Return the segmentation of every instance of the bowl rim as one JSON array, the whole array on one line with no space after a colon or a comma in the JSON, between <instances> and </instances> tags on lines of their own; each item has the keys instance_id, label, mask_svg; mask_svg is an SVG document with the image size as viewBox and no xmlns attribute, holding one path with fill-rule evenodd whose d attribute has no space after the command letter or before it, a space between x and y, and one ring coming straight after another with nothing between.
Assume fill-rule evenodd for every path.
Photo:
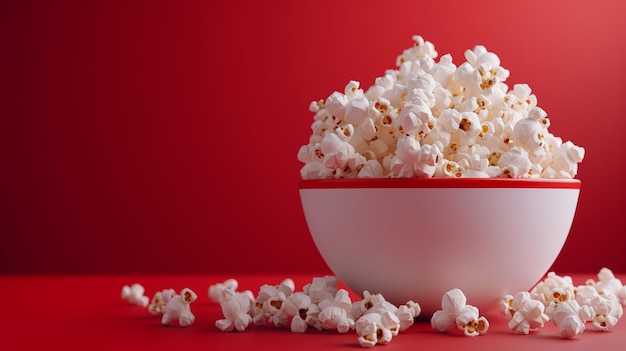
<instances>
[{"instance_id":1,"label":"bowl rim","mask_svg":"<svg viewBox=\"0 0 626 351\"><path fill-rule=\"evenodd\" d=\"M537 178L522 179L500 178L345 178L341 179L329 179L299 180L299 189L331 189L354 188L538 188L561 189L580 189L582 182L578 179L559 179Z\"/></svg>"}]
</instances>

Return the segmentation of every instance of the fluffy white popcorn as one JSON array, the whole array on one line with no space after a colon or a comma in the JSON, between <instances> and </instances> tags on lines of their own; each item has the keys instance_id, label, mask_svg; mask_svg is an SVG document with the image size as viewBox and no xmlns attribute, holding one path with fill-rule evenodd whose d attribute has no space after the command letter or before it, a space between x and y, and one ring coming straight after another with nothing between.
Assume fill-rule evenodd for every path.
<instances>
[{"instance_id":1,"label":"fluffy white popcorn","mask_svg":"<svg viewBox=\"0 0 626 351\"><path fill-rule=\"evenodd\" d=\"M348 178L451 177L528 178L574 178L584 157L584 149L569 141L563 142L549 132L550 122L546 112L537 105L537 99L527 84L515 84L510 91L505 82L511 73L501 65L499 57L480 44L464 52L465 62L456 66L450 54L444 55L436 62L437 54L433 44L415 34L413 47L406 49L397 58L397 69L389 69L364 92L358 81L349 81L342 92L335 91L324 100L313 101L308 108L314 115L309 143L300 148L297 159L304 164L300 172L303 179ZM485 147L488 155L495 155L485 162L486 157L472 156L461 163L456 151L471 148L475 146ZM406 149L406 137L411 138L420 146ZM416 150L423 150L418 156Z\"/></svg>"},{"instance_id":2,"label":"fluffy white popcorn","mask_svg":"<svg viewBox=\"0 0 626 351\"><path fill-rule=\"evenodd\" d=\"M589 313L592 324L596 330L605 331L610 329L615 326L623 314L623 308L614 294L609 294L605 296L600 295L592 297L586 304L590 309L592 313Z\"/></svg>"},{"instance_id":3,"label":"fluffy white popcorn","mask_svg":"<svg viewBox=\"0 0 626 351\"><path fill-rule=\"evenodd\" d=\"M388 311L381 313L368 313L363 315L356 321L355 326L359 344L363 347L372 347L378 344L386 344L390 342L399 329L399 321L397 316Z\"/></svg>"},{"instance_id":4,"label":"fluffy white popcorn","mask_svg":"<svg viewBox=\"0 0 626 351\"><path fill-rule=\"evenodd\" d=\"M547 307L551 304L556 304L570 299L575 296L575 288L571 276L560 276L553 272L549 272L544 280L538 283L530 292L533 299L540 301Z\"/></svg>"},{"instance_id":5,"label":"fluffy white popcorn","mask_svg":"<svg viewBox=\"0 0 626 351\"><path fill-rule=\"evenodd\" d=\"M479 312L476 307L466 304L466 297L460 289L454 288L445 293L442 299L442 310L437 310L431 318L431 326L441 332L447 331L456 325L458 329L462 330L466 336L475 336L485 334L489 327L489 323L485 317L479 316Z\"/></svg>"},{"instance_id":6,"label":"fluffy white popcorn","mask_svg":"<svg viewBox=\"0 0 626 351\"><path fill-rule=\"evenodd\" d=\"M288 320L288 315L282 308L287 297L292 295L295 288L293 280L287 278L278 285L274 285L266 284L260 287L259 294L258 292L255 305L256 307L255 314L253 317L254 324L259 325L264 325L268 322L272 324L276 327L286 327Z\"/></svg>"},{"instance_id":7,"label":"fluffy white popcorn","mask_svg":"<svg viewBox=\"0 0 626 351\"><path fill-rule=\"evenodd\" d=\"M622 305L626 305L626 288L620 279L616 278L612 271L608 268L604 267L597 273L598 281L594 281L593 279L586 280L586 285L592 286L599 294L607 294L611 293L617 297Z\"/></svg>"},{"instance_id":8,"label":"fluffy white popcorn","mask_svg":"<svg viewBox=\"0 0 626 351\"><path fill-rule=\"evenodd\" d=\"M314 277L311 283L306 284L303 288L304 293L311 297L311 302L316 304L324 300L333 300L336 292L337 292L338 280L335 276L324 276L322 277Z\"/></svg>"},{"instance_id":9,"label":"fluffy white popcorn","mask_svg":"<svg viewBox=\"0 0 626 351\"><path fill-rule=\"evenodd\" d=\"M530 331L542 328L549 318L544 312L545 308L544 304L540 301L532 299L530 293L525 291L523 292L518 292L515 296L507 295L502 300L500 305L503 312L511 317L511 319L508 325L513 332L519 334L529 334Z\"/></svg>"},{"instance_id":10,"label":"fluffy white popcorn","mask_svg":"<svg viewBox=\"0 0 626 351\"><path fill-rule=\"evenodd\" d=\"M175 296L176 292L172 289L165 289L161 291L157 291L154 295L148 308L149 313L156 315L161 314L165 311L166 302Z\"/></svg>"},{"instance_id":11,"label":"fluffy white popcorn","mask_svg":"<svg viewBox=\"0 0 626 351\"><path fill-rule=\"evenodd\" d=\"M421 311L421 306L416 302L411 300L406 303L402 305L398 306L396 313L400 324L399 331L401 332L407 329L414 324L415 319L420 315Z\"/></svg>"},{"instance_id":12,"label":"fluffy white popcorn","mask_svg":"<svg viewBox=\"0 0 626 351\"><path fill-rule=\"evenodd\" d=\"M121 297L122 299L127 301L131 304L143 307L147 307L150 300L147 296L144 296L145 289L141 284L135 283L130 286L126 285L122 286Z\"/></svg>"},{"instance_id":13,"label":"fluffy white popcorn","mask_svg":"<svg viewBox=\"0 0 626 351\"><path fill-rule=\"evenodd\" d=\"M189 327L195 320L195 316L191 311L190 304L194 302L197 298L197 296L190 288L185 288L181 290L180 295L169 296L169 294L161 295L166 304L161 321L163 325L170 325L172 321L177 320L180 327Z\"/></svg>"},{"instance_id":14,"label":"fluffy white popcorn","mask_svg":"<svg viewBox=\"0 0 626 351\"><path fill-rule=\"evenodd\" d=\"M321 330L322 326L318 319L319 309L316 304L313 304L310 296L302 292L296 292L285 300L283 307L285 313L292 318L290 328L292 332L303 333L310 327L314 327Z\"/></svg>"},{"instance_id":15,"label":"fluffy white popcorn","mask_svg":"<svg viewBox=\"0 0 626 351\"><path fill-rule=\"evenodd\" d=\"M372 313L382 313L388 311L394 314L396 313L398 308L386 300L382 294L372 294L368 291L363 291L363 300L357 301L352 303L351 312L352 317L356 320L365 314Z\"/></svg>"},{"instance_id":16,"label":"fluffy white popcorn","mask_svg":"<svg viewBox=\"0 0 626 351\"><path fill-rule=\"evenodd\" d=\"M551 319L557 327L562 338L571 338L584 332L585 328L585 323L580 314L581 309L579 304L574 300L567 300L557 306L552 315Z\"/></svg>"},{"instance_id":17,"label":"fluffy white popcorn","mask_svg":"<svg viewBox=\"0 0 626 351\"><path fill-rule=\"evenodd\" d=\"M237 280L233 278L230 278L221 283L211 284L208 290L208 295L212 301L216 303L220 303L223 296L223 291L227 289L232 289L230 290L236 291L239 284Z\"/></svg>"},{"instance_id":18,"label":"fluffy white popcorn","mask_svg":"<svg viewBox=\"0 0 626 351\"><path fill-rule=\"evenodd\" d=\"M236 330L240 332L246 330L252 322L252 318L249 313L253 301L248 294L244 293L236 292L234 288L230 287L222 290L218 299L223 314L225 318L216 321L215 326L222 331L231 331Z\"/></svg>"},{"instance_id":19,"label":"fluffy white popcorn","mask_svg":"<svg viewBox=\"0 0 626 351\"><path fill-rule=\"evenodd\" d=\"M337 292L333 301L325 300L319 303L320 311L317 317L325 329L335 329L340 333L345 333L354 328L355 326L355 322L350 313L351 312L352 302L346 289L339 289Z\"/></svg>"}]
</instances>

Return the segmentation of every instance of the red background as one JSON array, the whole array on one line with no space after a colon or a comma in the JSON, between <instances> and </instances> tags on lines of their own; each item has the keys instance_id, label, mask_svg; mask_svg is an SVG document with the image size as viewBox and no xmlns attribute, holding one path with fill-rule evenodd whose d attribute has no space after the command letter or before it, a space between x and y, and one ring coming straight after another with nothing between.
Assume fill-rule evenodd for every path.
<instances>
[{"instance_id":1,"label":"red background","mask_svg":"<svg viewBox=\"0 0 626 351\"><path fill-rule=\"evenodd\" d=\"M626 116L623 109L626 53L626 3L618 1L440 1L223 1L29 1L0 1L0 273L179 273L324 272L326 267L309 236L298 198L299 168L296 152L308 140L312 115L308 110L309 101L323 99L353 78L366 87L395 64L396 56L412 44L411 35L419 34L433 43L440 55L451 53L457 66L464 61L463 51L480 43L500 56L503 66L512 72L507 84L528 83L552 121L551 132L587 149L579 171L582 187L578 209L569 238L553 269L562 272L596 272L604 265L618 272L626 271L623 212L625 195L623 149Z\"/></svg>"}]
</instances>

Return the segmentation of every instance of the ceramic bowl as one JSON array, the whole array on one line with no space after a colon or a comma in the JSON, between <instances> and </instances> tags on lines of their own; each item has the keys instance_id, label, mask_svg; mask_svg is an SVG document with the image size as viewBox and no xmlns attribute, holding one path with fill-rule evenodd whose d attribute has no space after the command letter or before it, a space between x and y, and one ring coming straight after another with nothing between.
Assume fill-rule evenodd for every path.
<instances>
[{"instance_id":1,"label":"ceramic bowl","mask_svg":"<svg viewBox=\"0 0 626 351\"><path fill-rule=\"evenodd\" d=\"M468 298L468 303L484 310L494 308L503 295L530 289L545 275L559 254L568 236L579 198L581 180L436 178L414 179L364 179L304 180L299 183L300 198L309 231L321 255L333 273L355 293L380 293L389 301L397 305L413 300L422 306L422 318L430 318L433 312L441 308L441 297L451 288L460 288Z\"/></svg>"}]
</instances>

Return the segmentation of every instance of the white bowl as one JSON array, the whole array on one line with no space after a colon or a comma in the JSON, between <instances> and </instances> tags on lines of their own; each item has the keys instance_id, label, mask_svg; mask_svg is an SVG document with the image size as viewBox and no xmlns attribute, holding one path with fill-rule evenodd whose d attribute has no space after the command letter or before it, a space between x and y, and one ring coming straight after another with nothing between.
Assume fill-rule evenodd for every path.
<instances>
[{"instance_id":1,"label":"white bowl","mask_svg":"<svg viewBox=\"0 0 626 351\"><path fill-rule=\"evenodd\" d=\"M433 312L441 308L441 297L451 288L460 288L468 298L468 303L483 311L495 307L502 296L530 289L545 275L559 254L570 230L579 197L580 180L435 178L414 179L365 179L305 180L300 182L300 196L308 228L321 255L334 274L356 293L380 293L388 300L397 305L413 300L422 306L421 318L430 318Z\"/></svg>"}]
</instances>

